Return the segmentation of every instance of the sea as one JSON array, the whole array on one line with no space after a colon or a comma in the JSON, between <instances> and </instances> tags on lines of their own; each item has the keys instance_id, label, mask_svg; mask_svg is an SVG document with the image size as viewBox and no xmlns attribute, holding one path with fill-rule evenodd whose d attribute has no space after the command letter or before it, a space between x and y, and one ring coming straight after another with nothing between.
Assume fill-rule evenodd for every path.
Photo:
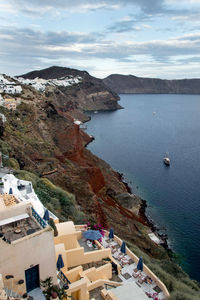
<instances>
[{"instance_id":1,"label":"sea","mask_svg":"<svg viewBox=\"0 0 200 300\"><path fill-rule=\"evenodd\" d=\"M87 124L87 133L94 136L95 140L88 145L89 150L110 164L114 169L123 174L133 193L138 195L148 203L147 214L152 221L167 233L169 246L177 255L179 262L185 271L194 279L200 281L200 157L200 95L191 95L133 94L126 95L122 94L119 104L125 108L114 111L102 111L89 113L92 119ZM168 167L164 165L163 158L167 152L172 164Z\"/></svg>"}]
</instances>

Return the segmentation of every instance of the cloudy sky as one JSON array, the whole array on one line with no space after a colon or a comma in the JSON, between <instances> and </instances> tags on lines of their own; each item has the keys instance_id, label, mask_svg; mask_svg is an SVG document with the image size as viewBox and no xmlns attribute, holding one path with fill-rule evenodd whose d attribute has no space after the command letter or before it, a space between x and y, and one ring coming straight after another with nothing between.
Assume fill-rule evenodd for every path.
<instances>
[{"instance_id":1,"label":"cloudy sky","mask_svg":"<svg viewBox=\"0 0 200 300\"><path fill-rule=\"evenodd\" d=\"M5 73L11 75L18 75L32 70L45 68L54 65L69 67L87 71L94 76L103 78L113 73L128 74L145 77L157 77L165 79L184 78L200 78L200 0L53 0L0 0L0 73Z\"/></svg>"}]
</instances>

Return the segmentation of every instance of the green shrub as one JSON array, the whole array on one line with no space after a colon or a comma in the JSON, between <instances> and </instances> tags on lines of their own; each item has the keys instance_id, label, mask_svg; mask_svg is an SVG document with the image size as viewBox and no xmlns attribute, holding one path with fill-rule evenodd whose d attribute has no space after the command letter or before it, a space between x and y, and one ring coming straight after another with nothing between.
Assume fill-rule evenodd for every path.
<instances>
[{"instance_id":1,"label":"green shrub","mask_svg":"<svg viewBox=\"0 0 200 300\"><path fill-rule=\"evenodd\" d=\"M31 181L34 188L37 186L38 176L33 173L23 170L16 170L18 171L14 171L14 175L18 178L22 180Z\"/></svg>"},{"instance_id":2,"label":"green shrub","mask_svg":"<svg viewBox=\"0 0 200 300\"><path fill-rule=\"evenodd\" d=\"M13 169L15 170L19 170L20 168L19 164L17 160L13 158L9 158L7 163L7 167L8 166Z\"/></svg>"},{"instance_id":3,"label":"green shrub","mask_svg":"<svg viewBox=\"0 0 200 300\"><path fill-rule=\"evenodd\" d=\"M20 179L30 181L32 182L35 192L40 200L44 205L46 207L56 215L61 221L65 221L69 219L74 221L77 224L82 224L85 218L84 212L83 214L76 205L75 196L72 194L55 185L49 180L46 178L40 178L36 175L30 172L22 170L14 171L14 175Z\"/></svg>"},{"instance_id":4,"label":"green shrub","mask_svg":"<svg viewBox=\"0 0 200 300\"><path fill-rule=\"evenodd\" d=\"M3 153L1 154L8 155L10 154L12 150L10 145L6 142L0 139L0 151Z\"/></svg>"},{"instance_id":5,"label":"green shrub","mask_svg":"<svg viewBox=\"0 0 200 300\"><path fill-rule=\"evenodd\" d=\"M196 296L188 295L180 291L177 291L175 292L167 299L172 300L199 300L200 298L200 296Z\"/></svg>"}]
</instances>

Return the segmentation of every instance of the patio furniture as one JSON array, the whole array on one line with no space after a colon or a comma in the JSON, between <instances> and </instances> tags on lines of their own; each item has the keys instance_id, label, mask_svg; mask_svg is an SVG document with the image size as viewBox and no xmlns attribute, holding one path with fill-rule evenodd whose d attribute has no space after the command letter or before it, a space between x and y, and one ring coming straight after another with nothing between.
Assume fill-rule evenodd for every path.
<instances>
[{"instance_id":1,"label":"patio furniture","mask_svg":"<svg viewBox=\"0 0 200 300\"><path fill-rule=\"evenodd\" d=\"M123 257L124 256L120 254L122 253L119 253L116 258L118 261L122 261L121 260Z\"/></svg>"},{"instance_id":2,"label":"patio furniture","mask_svg":"<svg viewBox=\"0 0 200 300\"><path fill-rule=\"evenodd\" d=\"M137 278L139 276L140 272L136 267L133 271L133 274L132 274L134 278Z\"/></svg>"},{"instance_id":3,"label":"patio furniture","mask_svg":"<svg viewBox=\"0 0 200 300\"><path fill-rule=\"evenodd\" d=\"M94 250L98 250L98 248L96 244L92 243L92 248L93 246Z\"/></svg>"},{"instance_id":4,"label":"patio furniture","mask_svg":"<svg viewBox=\"0 0 200 300\"><path fill-rule=\"evenodd\" d=\"M88 240L87 239L86 243L88 247L92 248L93 247L91 242Z\"/></svg>"},{"instance_id":5,"label":"patio furniture","mask_svg":"<svg viewBox=\"0 0 200 300\"><path fill-rule=\"evenodd\" d=\"M145 282L147 276L142 276L144 275L140 274L139 274L138 278L139 277L138 281L140 284L144 284L142 283ZM141 275L141 276L140 277L140 275Z\"/></svg>"},{"instance_id":6,"label":"patio furniture","mask_svg":"<svg viewBox=\"0 0 200 300\"><path fill-rule=\"evenodd\" d=\"M153 280L148 276L147 275L145 282L149 284L152 284L153 282Z\"/></svg>"},{"instance_id":7,"label":"patio furniture","mask_svg":"<svg viewBox=\"0 0 200 300\"><path fill-rule=\"evenodd\" d=\"M113 254L117 251L115 248L112 248L111 251L112 255Z\"/></svg>"},{"instance_id":8,"label":"patio furniture","mask_svg":"<svg viewBox=\"0 0 200 300\"><path fill-rule=\"evenodd\" d=\"M117 250L113 255L114 258L118 260L120 260L123 256L119 250Z\"/></svg>"}]
</instances>

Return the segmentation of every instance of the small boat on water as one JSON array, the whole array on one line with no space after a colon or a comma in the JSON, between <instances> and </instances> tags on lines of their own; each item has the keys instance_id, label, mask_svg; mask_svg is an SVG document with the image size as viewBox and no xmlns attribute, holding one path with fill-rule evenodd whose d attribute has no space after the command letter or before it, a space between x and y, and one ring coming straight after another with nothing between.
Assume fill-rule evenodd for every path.
<instances>
[{"instance_id":1,"label":"small boat on water","mask_svg":"<svg viewBox=\"0 0 200 300\"><path fill-rule=\"evenodd\" d=\"M170 160L167 154L163 159L163 161L166 166L170 166Z\"/></svg>"}]
</instances>

